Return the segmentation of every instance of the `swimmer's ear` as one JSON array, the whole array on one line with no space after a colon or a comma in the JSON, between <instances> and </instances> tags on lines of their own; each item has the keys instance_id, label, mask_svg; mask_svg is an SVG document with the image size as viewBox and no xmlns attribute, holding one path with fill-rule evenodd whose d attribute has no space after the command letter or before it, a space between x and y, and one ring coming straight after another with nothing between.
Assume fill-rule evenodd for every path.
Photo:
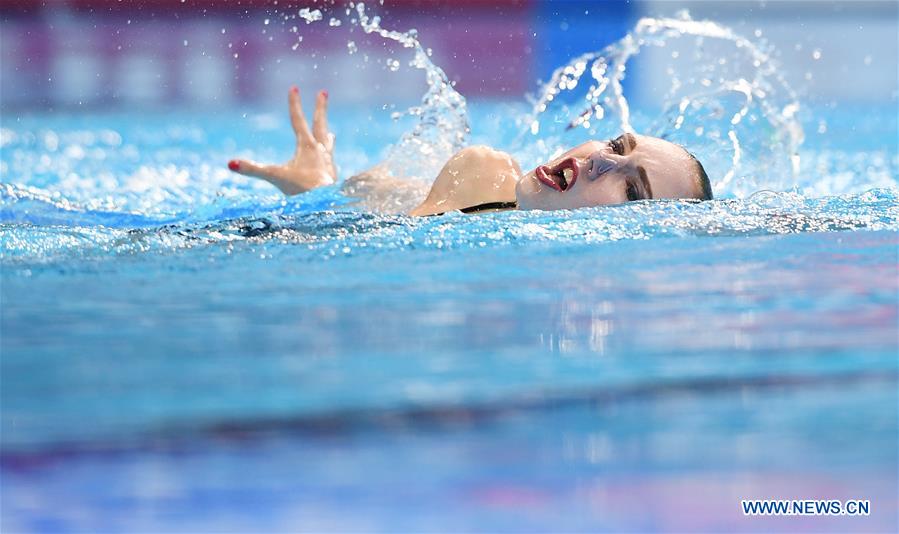
<instances>
[{"instance_id":1,"label":"swimmer's ear","mask_svg":"<svg viewBox=\"0 0 899 534\"><path fill-rule=\"evenodd\" d=\"M329 152L333 151L334 137L328 130L327 114L328 96L327 91L320 91L317 96L316 105L313 120L313 134L316 140L324 146Z\"/></svg>"}]
</instances>

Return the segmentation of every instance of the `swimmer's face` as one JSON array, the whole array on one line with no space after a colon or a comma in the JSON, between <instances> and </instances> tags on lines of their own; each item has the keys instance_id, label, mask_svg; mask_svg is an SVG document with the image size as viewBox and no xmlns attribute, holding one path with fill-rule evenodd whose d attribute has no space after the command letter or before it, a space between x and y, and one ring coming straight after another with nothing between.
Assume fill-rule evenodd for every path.
<instances>
[{"instance_id":1,"label":"swimmer's face","mask_svg":"<svg viewBox=\"0 0 899 534\"><path fill-rule=\"evenodd\" d=\"M710 198L710 194L705 194L702 185L704 174L698 162L681 147L662 139L627 133L609 141L590 141L572 149L553 160L525 174L517 184L516 195L521 209L553 210L617 204L641 199L699 199Z\"/></svg>"}]
</instances>

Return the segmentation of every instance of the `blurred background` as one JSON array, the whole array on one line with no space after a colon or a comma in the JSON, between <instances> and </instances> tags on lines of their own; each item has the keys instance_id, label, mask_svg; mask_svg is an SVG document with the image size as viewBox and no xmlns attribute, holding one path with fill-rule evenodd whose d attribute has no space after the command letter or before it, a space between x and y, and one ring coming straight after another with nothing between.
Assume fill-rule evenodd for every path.
<instances>
[{"instance_id":1,"label":"blurred background","mask_svg":"<svg viewBox=\"0 0 899 534\"><path fill-rule=\"evenodd\" d=\"M382 72L393 52L382 44L365 48L359 27L345 22L354 15L349 2L250 0L227 2L211 0L3 0L2 7L0 109L42 109L118 108L138 105L208 107L246 104L267 106L282 99L285 88L293 82L312 89L325 86L342 102L377 102L380 91L389 90L393 96L418 97L421 93L421 75L408 70L388 88L381 87ZM375 0L365 5L370 14L380 14L387 29L418 29L423 45L432 49L433 58L467 98L508 100L534 91L553 69L577 54L598 49L622 37L641 16L672 16L686 8L694 19L712 19L753 40L774 45L786 79L806 103L823 105L881 103L897 99L897 3L892 1L727 1L669 1L403 0ZM669 81L663 69L653 68L653 61L662 65L664 49L646 51L647 67L627 74L633 100ZM302 6L325 11L321 22L296 15Z\"/></svg>"},{"instance_id":2,"label":"blurred background","mask_svg":"<svg viewBox=\"0 0 899 534\"><path fill-rule=\"evenodd\" d=\"M410 131L416 115L390 118L423 98L426 77L399 43L365 34L353 2L270 0L0 0L0 211L2 434L0 438L0 531L94 531L373 530L623 530L896 531L897 401L897 63L897 1L629 1L370 0L364 10L390 31L416 29L422 45L467 101L473 142L513 144L515 113L559 65L622 39L642 17L677 17L685 9L695 20L712 19L773 54L802 107L801 196L772 194L673 208L662 202L617 209L412 221L339 209L347 199L333 187L286 199L270 185L226 170L232 156L283 162L293 149L284 97L290 85L331 92L330 123L340 139L336 164L348 175L377 161L378 151ZM871 498L870 524L855 518L763 518L747 523L737 507L740 498ZM644 47L626 69L625 91L635 111L646 111L672 83L677 47ZM745 120L742 150L769 177L771 129ZM709 46L702 57L735 57L692 37L676 46ZM730 152L698 154L730 166Z\"/></svg>"}]
</instances>

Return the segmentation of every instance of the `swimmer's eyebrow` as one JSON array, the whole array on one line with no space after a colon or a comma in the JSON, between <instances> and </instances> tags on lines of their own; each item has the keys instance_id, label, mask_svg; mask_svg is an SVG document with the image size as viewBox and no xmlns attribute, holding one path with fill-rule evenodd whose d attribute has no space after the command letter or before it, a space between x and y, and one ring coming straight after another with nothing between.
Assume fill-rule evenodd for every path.
<instances>
[{"instance_id":1,"label":"swimmer's eyebrow","mask_svg":"<svg viewBox=\"0 0 899 534\"><path fill-rule=\"evenodd\" d=\"M647 176L645 169L641 166L636 166L638 174L644 189L647 194L647 198L651 199L653 197L651 185Z\"/></svg>"},{"instance_id":2,"label":"swimmer's eyebrow","mask_svg":"<svg viewBox=\"0 0 899 534\"><path fill-rule=\"evenodd\" d=\"M632 150L631 151L635 149L637 145L636 139L634 135L630 133L622 134L622 138L629 144L629 150Z\"/></svg>"}]
</instances>

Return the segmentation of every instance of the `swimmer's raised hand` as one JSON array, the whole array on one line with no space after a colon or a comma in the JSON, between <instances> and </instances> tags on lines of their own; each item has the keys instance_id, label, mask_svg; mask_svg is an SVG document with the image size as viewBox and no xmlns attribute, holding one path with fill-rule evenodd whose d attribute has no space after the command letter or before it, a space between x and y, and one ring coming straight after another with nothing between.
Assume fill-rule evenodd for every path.
<instances>
[{"instance_id":1,"label":"swimmer's raised hand","mask_svg":"<svg viewBox=\"0 0 899 534\"><path fill-rule=\"evenodd\" d=\"M294 157L283 165L271 164L261 164L246 160L231 160L228 165L231 170L243 175L264 179L276 186L285 194L292 195L308 191L315 188L332 184L336 181L337 177L333 159L334 136L328 131L327 118L327 92L323 91L318 93L311 132L302 110L299 89L295 86L289 90L289 108L292 126L296 136L296 147Z\"/></svg>"}]
</instances>

